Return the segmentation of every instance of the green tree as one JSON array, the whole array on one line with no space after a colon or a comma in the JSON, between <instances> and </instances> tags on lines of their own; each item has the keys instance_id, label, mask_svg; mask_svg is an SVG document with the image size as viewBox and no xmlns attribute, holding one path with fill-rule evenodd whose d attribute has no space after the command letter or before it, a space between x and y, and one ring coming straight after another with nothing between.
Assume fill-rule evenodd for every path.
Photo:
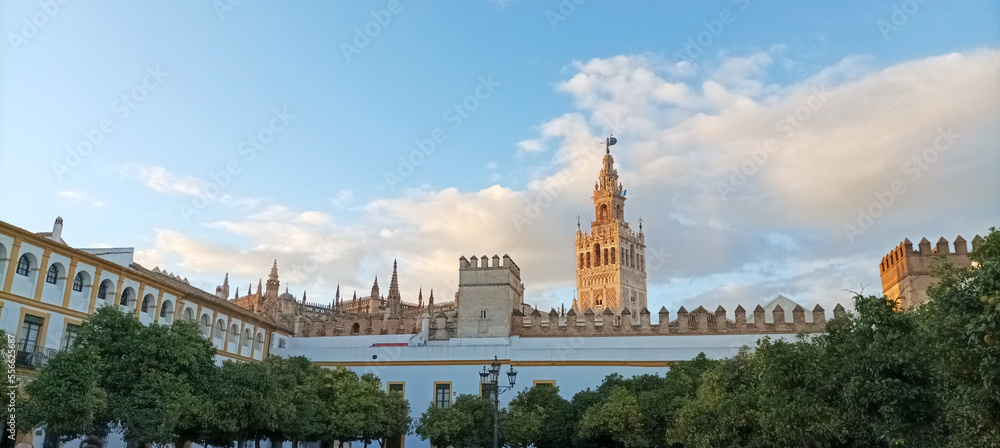
<instances>
[{"instance_id":1,"label":"green tree","mask_svg":"<svg viewBox=\"0 0 1000 448\"><path fill-rule=\"evenodd\" d=\"M276 381L270 363L258 362L249 363L243 362L225 361L215 374L208 395L212 407L213 423L213 431L217 437L226 440L235 440L241 442L251 440L258 441L276 434L275 422L281 420L276 414L287 411L278 407L282 404L283 386Z\"/></svg>"},{"instance_id":2,"label":"green tree","mask_svg":"<svg viewBox=\"0 0 1000 448\"><path fill-rule=\"evenodd\" d=\"M430 440L431 445L440 446L451 446L455 448L482 448L492 446L493 439L494 405L492 400L484 397L463 394L457 396L454 403L448 407L441 407L431 404L421 416L417 423L416 432L423 440ZM506 413L501 413L501 429L506 425ZM505 437L501 433L501 445Z\"/></svg>"},{"instance_id":3,"label":"green tree","mask_svg":"<svg viewBox=\"0 0 1000 448\"><path fill-rule=\"evenodd\" d=\"M55 437L64 442L94 433L96 417L106 412L107 398L105 391L99 387L98 355L91 347L59 352L39 371L37 378L27 383L25 387L26 395L30 398L21 402L21 418L29 428L44 426L48 437Z\"/></svg>"},{"instance_id":4,"label":"green tree","mask_svg":"<svg viewBox=\"0 0 1000 448\"><path fill-rule=\"evenodd\" d=\"M214 368L215 349L206 341L195 323L179 321L172 325L145 326L133 316L122 312L115 306L101 308L82 325L74 344L65 355L58 356L51 368L41 369L33 387L32 419L54 425L54 430L70 432L59 436L68 437L88 426L82 421L90 418L94 434L104 437L112 430L121 430L128 443L177 443L197 425L192 419L205 414L206 401L201 390ZM67 417L58 401L60 397L73 397L82 411L76 420Z\"/></svg>"},{"instance_id":5,"label":"green tree","mask_svg":"<svg viewBox=\"0 0 1000 448\"><path fill-rule=\"evenodd\" d=\"M641 410L636 395L622 386L616 386L597 404L588 408L583 414L580 423L579 429L581 437L595 441L602 447L622 447L627 448L646 447L652 444L645 431Z\"/></svg>"},{"instance_id":6,"label":"green tree","mask_svg":"<svg viewBox=\"0 0 1000 448\"><path fill-rule=\"evenodd\" d=\"M669 441L693 448L732 447L743 447L758 446L760 430L757 397L757 371L756 360L748 347L743 347L737 355L732 358L720 361L704 372L694 398L685 402L677 412L673 424L666 432Z\"/></svg>"},{"instance_id":7,"label":"green tree","mask_svg":"<svg viewBox=\"0 0 1000 448\"><path fill-rule=\"evenodd\" d=\"M947 429L947 445L951 447L966 447L977 446L1000 447L1000 390L1000 346L997 342L1000 337L1000 231L992 227L986 238L976 243L970 257L977 267L960 268L946 262L945 256L935 267L935 274L941 281L928 289L929 302L923 305L918 312L938 380L936 391L942 401L944 422Z\"/></svg>"},{"instance_id":8,"label":"green tree","mask_svg":"<svg viewBox=\"0 0 1000 448\"><path fill-rule=\"evenodd\" d=\"M509 404L507 424L503 429L510 446L517 448L526 448L532 445L538 448L560 448L572 445L573 426L566 423L573 421L573 412L570 402L560 396L558 387L551 385L541 384L520 392Z\"/></svg>"},{"instance_id":9,"label":"green tree","mask_svg":"<svg viewBox=\"0 0 1000 448\"><path fill-rule=\"evenodd\" d=\"M765 446L776 447L826 447L839 441L844 436L844 429L836 405L837 385L829 380L832 375L831 366L821 346L805 338L791 342L780 340L772 341L766 338L759 341L754 355L758 369L758 380L756 393L760 430L759 441Z\"/></svg>"},{"instance_id":10,"label":"green tree","mask_svg":"<svg viewBox=\"0 0 1000 448\"><path fill-rule=\"evenodd\" d=\"M855 301L856 314L846 314L829 322L827 328L828 334L816 339L824 346L826 359L832 366L830 379L840 390L837 406L846 428L848 446L867 447L908 446L938 446L940 404L933 388L932 359L924 342L916 330L917 324L914 311L896 311L894 302L881 297L868 297L856 296Z\"/></svg>"}]
</instances>

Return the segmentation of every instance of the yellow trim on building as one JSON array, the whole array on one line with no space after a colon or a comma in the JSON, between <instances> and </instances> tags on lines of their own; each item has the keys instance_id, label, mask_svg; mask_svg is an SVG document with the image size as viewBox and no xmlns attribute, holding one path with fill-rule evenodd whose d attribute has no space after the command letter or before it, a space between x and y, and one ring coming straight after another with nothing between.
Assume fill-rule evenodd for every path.
<instances>
[{"instance_id":1,"label":"yellow trim on building","mask_svg":"<svg viewBox=\"0 0 1000 448\"><path fill-rule=\"evenodd\" d=\"M19 262L20 252L20 248L23 241L19 238L15 236L13 240L10 257L8 260L8 264L6 276L4 282L3 291L8 292L11 290L13 280L17 267L17 263Z\"/></svg>"},{"instance_id":2,"label":"yellow trim on building","mask_svg":"<svg viewBox=\"0 0 1000 448\"><path fill-rule=\"evenodd\" d=\"M77 260L71 260L67 273L66 280L64 283L64 292L62 304L62 308L69 308L70 299L72 291L73 284L75 284L75 277L77 265Z\"/></svg>"},{"instance_id":3,"label":"yellow trim on building","mask_svg":"<svg viewBox=\"0 0 1000 448\"><path fill-rule=\"evenodd\" d=\"M532 387L538 386L540 384L546 384L554 386L556 386L556 382L555 378L550 380L533 380Z\"/></svg>"},{"instance_id":4,"label":"yellow trim on building","mask_svg":"<svg viewBox=\"0 0 1000 448\"><path fill-rule=\"evenodd\" d=\"M495 360L420 360L418 361L336 361L316 362L319 366L330 367L383 367L406 366L445 366L468 365L490 365ZM615 360L573 361L513 361L500 359L501 364L507 364L517 367L569 366L591 366L646 367L669 367L673 361L623 361Z\"/></svg>"}]
</instances>

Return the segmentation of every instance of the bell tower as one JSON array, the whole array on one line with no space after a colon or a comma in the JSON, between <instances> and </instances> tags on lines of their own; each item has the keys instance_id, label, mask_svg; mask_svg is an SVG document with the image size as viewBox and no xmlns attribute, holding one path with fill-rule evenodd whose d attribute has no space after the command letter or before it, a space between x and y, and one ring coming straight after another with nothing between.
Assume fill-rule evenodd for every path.
<instances>
[{"instance_id":1,"label":"bell tower","mask_svg":"<svg viewBox=\"0 0 1000 448\"><path fill-rule=\"evenodd\" d=\"M610 149L617 141L613 136L606 139L606 152L592 198L594 203L595 218L591 223L590 234L583 232L579 222L576 237L577 291L576 307L579 313L592 308L597 314L608 308L617 314L626 307L630 310L633 320L638 321L639 311L647 306L645 262L644 258L645 246L640 220L639 233L634 232L626 221L624 215L625 191L619 181Z\"/></svg>"}]
</instances>

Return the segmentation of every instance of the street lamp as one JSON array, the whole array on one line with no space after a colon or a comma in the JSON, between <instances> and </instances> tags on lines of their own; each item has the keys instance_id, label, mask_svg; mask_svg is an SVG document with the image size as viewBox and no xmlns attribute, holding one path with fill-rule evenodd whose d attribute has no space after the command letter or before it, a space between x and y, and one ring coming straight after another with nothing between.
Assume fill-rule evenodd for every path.
<instances>
[{"instance_id":1,"label":"street lamp","mask_svg":"<svg viewBox=\"0 0 1000 448\"><path fill-rule=\"evenodd\" d=\"M513 388L516 380L517 373L511 364L509 371L506 372L508 379L509 386L500 387L499 378L501 370L501 364L496 356L494 360L489 367L484 366L482 371L479 373L482 386L491 386L492 393L495 406L494 413L494 448L499 448L498 440L499 428L499 395Z\"/></svg>"}]
</instances>

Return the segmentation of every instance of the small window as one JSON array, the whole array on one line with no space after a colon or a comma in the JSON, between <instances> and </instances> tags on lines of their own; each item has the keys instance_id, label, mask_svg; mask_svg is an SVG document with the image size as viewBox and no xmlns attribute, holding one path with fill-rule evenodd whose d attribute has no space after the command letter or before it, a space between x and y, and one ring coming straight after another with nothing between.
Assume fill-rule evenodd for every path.
<instances>
[{"instance_id":1,"label":"small window","mask_svg":"<svg viewBox=\"0 0 1000 448\"><path fill-rule=\"evenodd\" d=\"M487 312L486 310L482 310L480 314L480 318L485 319L487 318Z\"/></svg>"},{"instance_id":2,"label":"small window","mask_svg":"<svg viewBox=\"0 0 1000 448\"><path fill-rule=\"evenodd\" d=\"M451 383L435 383L435 405L439 407L449 407L451 403Z\"/></svg>"},{"instance_id":3,"label":"small window","mask_svg":"<svg viewBox=\"0 0 1000 448\"><path fill-rule=\"evenodd\" d=\"M394 393L405 394L405 382L389 382L387 391L390 393Z\"/></svg>"},{"instance_id":4,"label":"small window","mask_svg":"<svg viewBox=\"0 0 1000 448\"><path fill-rule=\"evenodd\" d=\"M129 301L130 297L129 298L130 294L129 295L130 289L126 288L122 293L120 300L120 305L123 306L128 306Z\"/></svg>"},{"instance_id":5,"label":"small window","mask_svg":"<svg viewBox=\"0 0 1000 448\"><path fill-rule=\"evenodd\" d=\"M30 269L31 262L27 255L22 255L19 260L16 270L17 274L25 276L28 276Z\"/></svg>"},{"instance_id":6,"label":"small window","mask_svg":"<svg viewBox=\"0 0 1000 448\"><path fill-rule=\"evenodd\" d=\"M80 292L83 290L84 282L84 277L82 273L78 273L75 277L74 282L72 288L73 291Z\"/></svg>"},{"instance_id":7,"label":"small window","mask_svg":"<svg viewBox=\"0 0 1000 448\"><path fill-rule=\"evenodd\" d=\"M100 284L97 297L102 300L106 300L107 292L108 286L107 288L108 282L106 281Z\"/></svg>"},{"instance_id":8,"label":"small window","mask_svg":"<svg viewBox=\"0 0 1000 448\"><path fill-rule=\"evenodd\" d=\"M283 338L279 338L278 343L278 348L285 348L286 346L286 340Z\"/></svg>"},{"instance_id":9,"label":"small window","mask_svg":"<svg viewBox=\"0 0 1000 448\"><path fill-rule=\"evenodd\" d=\"M553 388L556 384L556 380L533 380L533 382L532 387L536 387L542 385L553 386Z\"/></svg>"},{"instance_id":10,"label":"small window","mask_svg":"<svg viewBox=\"0 0 1000 448\"><path fill-rule=\"evenodd\" d=\"M152 296L150 295L146 295L148 296L145 296L142 302L140 310L141 312L146 313L149 311L150 302L152 301Z\"/></svg>"},{"instance_id":11,"label":"small window","mask_svg":"<svg viewBox=\"0 0 1000 448\"><path fill-rule=\"evenodd\" d=\"M194 319L194 311L190 308L186 308L184 312L184 320L189 321L193 321Z\"/></svg>"},{"instance_id":12,"label":"small window","mask_svg":"<svg viewBox=\"0 0 1000 448\"><path fill-rule=\"evenodd\" d=\"M45 280L46 283L55 284L57 283L59 272L58 265L52 264L48 270Z\"/></svg>"}]
</instances>

